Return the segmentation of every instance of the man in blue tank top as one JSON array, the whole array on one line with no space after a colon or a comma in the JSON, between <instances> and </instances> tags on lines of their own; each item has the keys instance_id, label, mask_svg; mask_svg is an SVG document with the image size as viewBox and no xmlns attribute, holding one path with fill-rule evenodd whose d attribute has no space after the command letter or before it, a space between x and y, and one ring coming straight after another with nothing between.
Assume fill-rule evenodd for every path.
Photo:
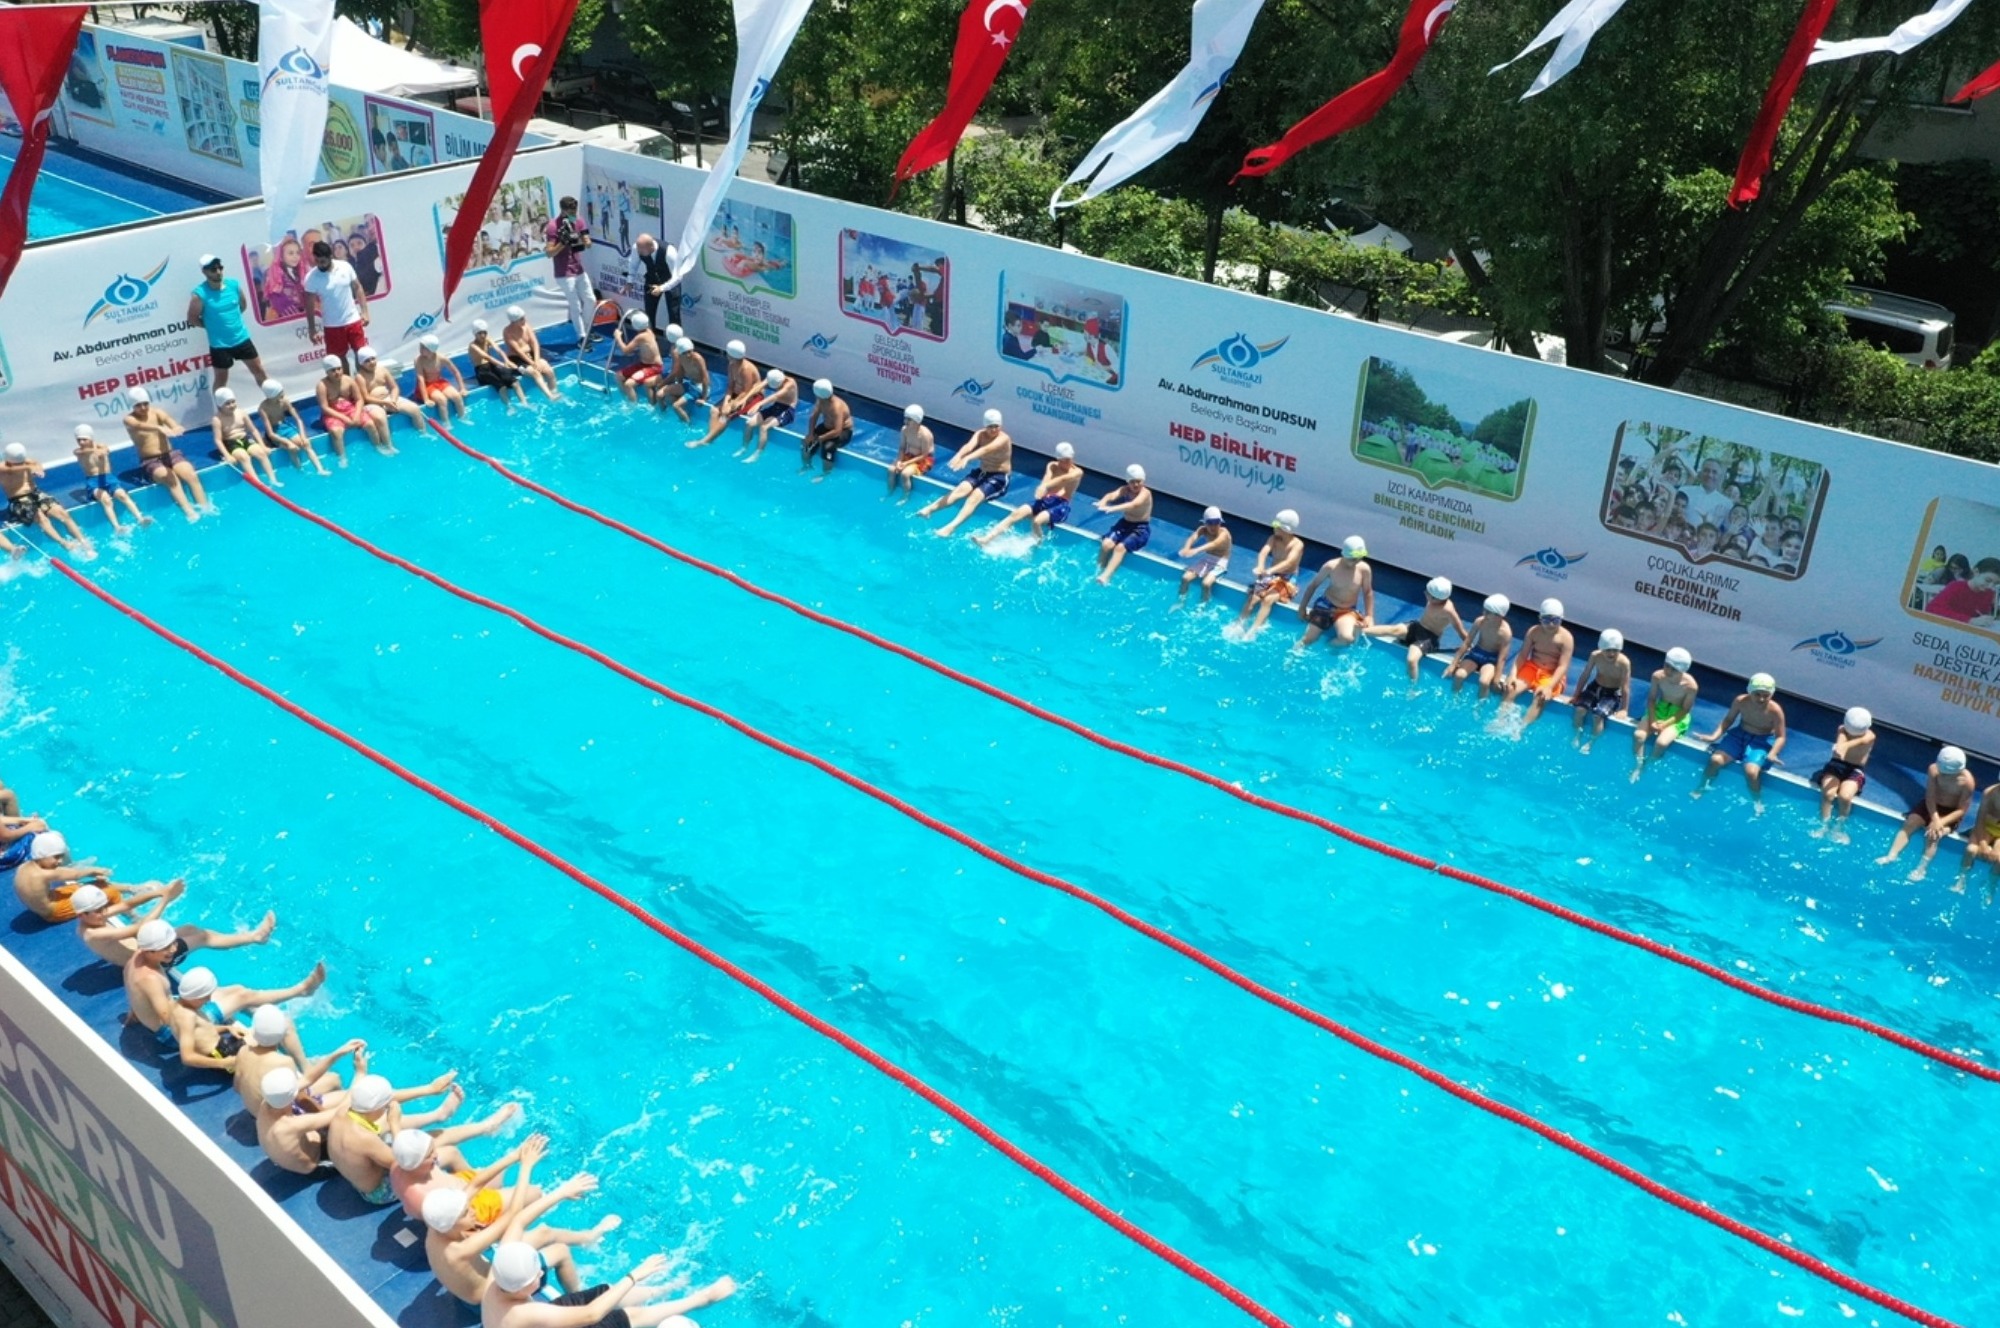
<instances>
[{"instance_id":1,"label":"man in blue tank top","mask_svg":"<svg viewBox=\"0 0 2000 1328\"><path fill-rule=\"evenodd\" d=\"M190 326L200 323L207 335L214 371L213 387L218 389L226 385L230 367L237 362L247 363L255 380L261 385L266 376L257 349L251 339L243 318L247 300L239 282L224 277L224 259L214 255L206 255L201 259L202 283L192 291L187 320Z\"/></svg>"}]
</instances>

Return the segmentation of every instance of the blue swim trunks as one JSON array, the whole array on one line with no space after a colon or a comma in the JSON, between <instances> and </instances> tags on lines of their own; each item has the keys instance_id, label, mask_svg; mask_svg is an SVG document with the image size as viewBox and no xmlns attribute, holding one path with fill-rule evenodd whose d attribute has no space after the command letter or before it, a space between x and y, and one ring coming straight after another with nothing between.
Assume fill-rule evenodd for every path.
<instances>
[{"instance_id":1,"label":"blue swim trunks","mask_svg":"<svg viewBox=\"0 0 2000 1328\"><path fill-rule=\"evenodd\" d=\"M103 475L86 477L84 491L86 498L94 498L101 494L109 495L122 491L124 487L115 474L108 472Z\"/></svg>"},{"instance_id":2,"label":"blue swim trunks","mask_svg":"<svg viewBox=\"0 0 2000 1328\"><path fill-rule=\"evenodd\" d=\"M763 420L774 420L778 428L789 427L795 418L795 403L767 402L759 407L758 414Z\"/></svg>"},{"instance_id":3,"label":"blue swim trunks","mask_svg":"<svg viewBox=\"0 0 2000 1328\"><path fill-rule=\"evenodd\" d=\"M1473 648L1466 654L1466 662L1478 667L1497 664L1498 658L1495 652L1478 648Z\"/></svg>"},{"instance_id":4,"label":"blue swim trunks","mask_svg":"<svg viewBox=\"0 0 2000 1328\"><path fill-rule=\"evenodd\" d=\"M681 379L684 399L692 401L702 401L706 399L709 389L708 380L690 377Z\"/></svg>"},{"instance_id":5,"label":"blue swim trunks","mask_svg":"<svg viewBox=\"0 0 2000 1328\"><path fill-rule=\"evenodd\" d=\"M1049 517L1049 524L1053 526L1067 522L1071 514L1072 504L1070 498L1057 494L1052 494L1036 499L1032 505L1031 515L1038 516L1046 513Z\"/></svg>"},{"instance_id":6,"label":"blue swim trunks","mask_svg":"<svg viewBox=\"0 0 2000 1328\"><path fill-rule=\"evenodd\" d=\"M1132 522L1121 518L1111 529L1106 538L1109 542L1121 545L1130 551L1137 551L1145 547L1150 538L1150 521Z\"/></svg>"},{"instance_id":7,"label":"blue swim trunks","mask_svg":"<svg viewBox=\"0 0 2000 1328\"><path fill-rule=\"evenodd\" d=\"M1766 762L1774 739L1772 734L1757 734L1749 733L1739 725L1725 734L1711 747L1711 751L1722 753L1735 760L1741 761L1746 767L1757 768Z\"/></svg>"},{"instance_id":8,"label":"blue swim trunks","mask_svg":"<svg viewBox=\"0 0 2000 1328\"><path fill-rule=\"evenodd\" d=\"M1005 493L1011 478L1010 472L988 472L982 469L976 469L967 476L967 481L985 500L992 500Z\"/></svg>"}]
</instances>

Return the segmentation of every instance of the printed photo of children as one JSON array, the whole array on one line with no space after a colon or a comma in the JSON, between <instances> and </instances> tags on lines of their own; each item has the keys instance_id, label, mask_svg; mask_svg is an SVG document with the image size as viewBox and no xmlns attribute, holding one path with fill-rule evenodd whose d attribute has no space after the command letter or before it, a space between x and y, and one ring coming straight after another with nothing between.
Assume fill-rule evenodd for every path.
<instances>
[{"instance_id":1,"label":"printed photo of children","mask_svg":"<svg viewBox=\"0 0 2000 1328\"><path fill-rule=\"evenodd\" d=\"M998 350L1003 358L1046 374L1056 381L1074 380L1115 391L1123 385L1126 306L1123 296L1011 270L1002 275Z\"/></svg>"},{"instance_id":2,"label":"printed photo of children","mask_svg":"<svg viewBox=\"0 0 2000 1328\"><path fill-rule=\"evenodd\" d=\"M1669 426L1627 420L1617 432L1601 510L1602 525L1613 532L1674 548L1691 562L1721 561L1764 575L1794 579L1805 573L1830 477L1820 464Z\"/></svg>"},{"instance_id":3,"label":"printed photo of children","mask_svg":"<svg viewBox=\"0 0 2000 1328\"><path fill-rule=\"evenodd\" d=\"M881 325L892 334L905 334L941 341L949 336L950 259L941 252L857 230L843 230L840 235L839 282L841 310L846 316Z\"/></svg>"},{"instance_id":4,"label":"printed photo of children","mask_svg":"<svg viewBox=\"0 0 2000 1328\"><path fill-rule=\"evenodd\" d=\"M1941 497L1932 500L1916 544L1904 590L1904 607L1909 613L1937 624L1965 629L2000 641L2000 518L2000 508L1963 498Z\"/></svg>"},{"instance_id":5,"label":"printed photo of children","mask_svg":"<svg viewBox=\"0 0 2000 1328\"><path fill-rule=\"evenodd\" d=\"M246 290L251 300L251 312L260 325L270 326L298 320L304 317L303 281L312 268L312 245L323 239L332 244L334 259L349 262L370 299L389 293L391 284L380 219L371 213L289 232L277 246L244 246L241 250Z\"/></svg>"},{"instance_id":6,"label":"printed photo of children","mask_svg":"<svg viewBox=\"0 0 2000 1328\"><path fill-rule=\"evenodd\" d=\"M732 201L724 203L711 226L699 262L706 275L752 293L763 290L785 299L796 298L793 215L769 208L753 207Z\"/></svg>"},{"instance_id":7,"label":"printed photo of children","mask_svg":"<svg viewBox=\"0 0 2000 1328\"><path fill-rule=\"evenodd\" d=\"M552 217L552 190L548 177L532 177L505 183L500 187L484 218L476 220L479 228L467 266L467 273L485 270L504 271L522 262L544 259L546 226ZM441 255L450 229L458 223L458 210L465 196L461 193L447 196L434 207Z\"/></svg>"}]
</instances>

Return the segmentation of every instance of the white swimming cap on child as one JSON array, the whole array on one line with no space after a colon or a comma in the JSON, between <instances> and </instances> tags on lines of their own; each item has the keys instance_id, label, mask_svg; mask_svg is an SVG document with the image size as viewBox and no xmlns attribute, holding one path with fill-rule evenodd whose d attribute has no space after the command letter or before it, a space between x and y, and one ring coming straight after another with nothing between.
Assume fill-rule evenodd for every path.
<instances>
[{"instance_id":1,"label":"white swimming cap on child","mask_svg":"<svg viewBox=\"0 0 2000 1328\"><path fill-rule=\"evenodd\" d=\"M88 424L80 424L75 426L74 435L77 440L94 440L94 428Z\"/></svg>"},{"instance_id":2,"label":"white swimming cap on child","mask_svg":"<svg viewBox=\"0 0 2000 1328\"><path fill-rule=\"evenodd\" d=\"M829 399L833 395L834 386L831 380L826 378L822 378L814 381L812 387L813 395L818 399Z\"/></svg>"},{"instance_id":3,"label":"white swimming cap on child","mask_svg":"<svg viewBox=\"0 0 2000 1328\"><path fill-rule=\"evenodd\" d=\"M1274 518L1273 524L1287 533L1291 533L1297 530L1300 520L1298 513L1290 509L1285 509L1278 512Z\"/></svg>"},{"instance_id":4,"label":"white swimming cap on child","mask_svg":"<svg viewBox=\"0 0 2000 1328\"><path fill-rule=\"evenodd\" d=\"M524 1242L512 1241L502 1243L494 1251L491 1259L492 1279L505 1292L516 1293L526 1290L542 1278L543 1270L540 1257L535 1247Z\"/></svg>"},{"instance_id":5,"label":"white swimming cap on child","mask_svg":"<svg viewBox=\"0 0 2000 1328\"><path fill-rule=\"evenodd\" d=\"M225 387L215 388L213 395L214 400L219 403L234 403L236 399L233 389Z\"/></svg>"},{"instance_id":6,"label":"white swimming cap on child","mask_svg":"<svg viewBox=\"0 0 2000 1328\"><path fill-rule=\"evenodd\" d=\"M511 305L506 311L506 316L511 320L523 320L526 316L525 311L520 305Z\"/></svg>"},{"instance_id":7,"label":"white swimming cap on child","mask_svg":"<svg viewBox=\"0 0 2000 1328\"><path fill-rule=\"evenodd\" d=\"M95 885L84 885L75 889L69 899L74 914L79 916L100 911L109 905L109 895L101 888Z\"/></svg>"},{"instance_id":8,"label":"white swimming cap on child","mask_svg":"<svg viewBox=\"0 0 2000 1328\"><path fill-rule=\"evenodd\" d=\"M11 442L6 444L4 450L6 459L12 462L25 462L30 458L25 444L18 442Z\"/></svg>"},{"instance_id":9,"label":"white swimming cap on child","mask_svg":"<svg viewBox=\"0 0 2000 1328\"><path fill-rule=\"evenodd\" d=\"M1342 548L1342 556L1350 560L1362 560L1368 555L1365 541L1360 535L1352 535L1343 539Z\"/></svg>"},{"instance_id":10,"label":"white swimming cap on child","mask_svg":"<svg viewBox=\"0 0 2000 1328\"><path fill-rule=\"evenodd\" d=\"M441 343L440 338L434 334L427 334L420 339L420 344L423 348L434 351L439 350Z\"/></svg>"},{"instance_id":11,"label":"white swimming cap on child","mask_svg":"<svg viewBox=\"0 0 2000 1328\"><path fill-rule=\"evenodd\" d=\"M675 341L675 348L677 352L684 353L688 353L694 351L694 343L688 338L683 336Z\"/></svg>"},{"instance_id":12,"label":"white swimming cap on child","mask_svg":"<svg viewBox=\"0 0 2000 1328\"><path fill-rule=\"evenodd\" d=\"M1625 642L1621 631L1614 628L1601 631L1599 639L1599 649L1617 652L1623 650Z\"/></svg>"},{"instance_id":13,"label":"white swimming cap on child","mask_svg":"<svg viewBox=\"0 0 2000 1328\"><path fill-rule=\"evenodd\" d=\"M1685 648L1675 647L1668 650L1665 655L1664 661L1669 668L1677 671L1684 672L1690 669L1693 661L1691 655Z\"/></svg>"},{"instance_id":14,"label":"white swimming cap on child","mask_svg":"<svg viewBox=\"0 0 2000 1328\"><path fill-rule=\"evenodd\" d=\"M260 1093L265 1104L274 1109L282 1109L293 1102L299 1090L301 1081L296 1069L289 1066L281 1066L268 1071L260 1081Z\"/></svg>"},{"instance_id":15,"label":"white swimming cap on child","mask_svg":"<svg viewBox=\"0 0 2000 1328\"><path fill-rule=\"evenodd\" d=\"M1847 710L1842 722L1842 726L1849 734L1858 735L1865 733L1871 729L1873 720L1872 713L1865 707L1856 706Z\"/></svg>"},{"instance_id":16,"label":"white swimming cap on child","mask_svg":"<svg viewBox=\"0 0 2000 1328\"><path fill-rule=\"evenodd\" d=\"M1075 454L1073 445L1066 441L1057 443L1055 454L1061 460L1072 460Z\"/></svg>"},{"instance_id":17,"label":"white swimming cap on child","mask_svg":"<svg viewBox=\"0 0 2000 1328\"><path fill-rule=\"evenodd\" d=\"M396 1131L391 1142L391 1152L396 1165L404 1170L411 1170L421 1165L430 1154L432 1146L432 1136L423 1130L406 1128Z\"/></svg>"},{"instance_id":18,"label":"white swimming cap on child","mask_svg":"<svg viewBox=\"0 0 2000 1328\"><path fill-rule=\"evenodd\" d=\"M647 330L650 326L650 321L644 313L635 311L627 315L630 325L634 330L641 331Z\"/></svg>"},{"instance_id":19,"label":"white swimming cap on child","mask_svg":"<svg viewBox=\"0 0 2000 1328\"><path fill-rule=\"evenodd\" d=\"M174 926L162 918L155 918L141 924L135 936L135 945L138 950L146 952L156 952L171 948L177 939L177 933Z\"/></svg>"},{"instance_id":20,"label":"white swimming cap on child","mask_svg":"<svg viewBox=\"0 0 2000 1328\"><path fill-rule=\"evenodd\" d=\"M283 384L275 379L265 379L261 385L262 394L268 398L276 398L282 396L285 390Z\"/></svg>"},{"instance_id":21,"label":"white swimming cap on child","mask_svg":"<svg viewBox=\"0 0 2000 1328\"><path fill-rule=\"evenodd\" d=\"M677 341L685 335L684 329L679 324L671 323L663 329L663 335L673 341Z\"/></svg>"},{"instance_id":22,"label":"white swimming cap on child","mask_svg":"<svg viewBox=\"0 0 2000 1328\"><path fill-rule=\"evenodd\" d=\"M1222 522L1224 518L1222 512L1218 507L1210 506L1203 511L1203 522L1211 524Z\"/></svg>"},{"instance_id":23,"label":"white swimming cap on child","mask_svg":"<svg viewBox=\"0 0 2000 1328\"><path fill-rule=\"evenodd\" d=\"M129 393L129 398L135 404L150 404L150 394L144 387L133 387Z\"/></svg>"},{"instance_id":24,"label":"white swimming cap on child","mask_svg":"<svg viewBox=\"0 0 2000 1328\"><path fill-rule=\"evenodd\" d=\"M351 1086L350 1102L354 1109L364 1112L372 1112L382 1110L390 1104L394 1093L393 1087L385 1077L375 1074L364 1074L356 1078Z\"/></svg>"},{"instance_id":25,"label":"white swimming cap on child","mask_svg":"<svg viewBox=\"0 0 2000 1328\"><path fill-rule=\"evenodd\" d=\"M1440 576L1430 580L1425 587L1427 596L1432 600L1443 601L1449 599L1453 592L1453 583L1447 578Z\"/></svg>"},{"instance_id":26,"label":"white swimming cap on child","mask_svg":"<svg viewBox=\"0 0 2000 1328\"><path fill-rule=\"evenodd\" d=\"M1558 599L1552 597L1543 599L1539 607L1539 614L1544 617L1554 617L1560 619L1565 615L1565 609L1563 603Z\"/></svg>"},{"instance_id":27,"label":"white swimming cap on child","mask_svg":"<svg viewBox=\"0 0 2000 1328\"><path fill-rule=\"evenodd\" d=\"M342 360L338 356L328 355L322 359L322 366L324 371L331 372L343 369L344 365Z\"/></svg>"},{"instance_id":28,"label":"white swimming cap on child","mask_svg":"<svg viewBox=\"0 0 2000 1328\"><path fill-rule=\"evenodd\" d=\"M29 848L30 857L35 860L64 857L68 852L66 840L61 833L54 831L42 831L33 836Z\"/></svg>"},{"instance_id":29,"label":"white swimming cap on child","mask_svg":"<svg viewBox=\"0 0 2000 1328\"><path fill-rule=\"evenodd\" d=\"M180 1001L204 1001L214 994L219 984L215 974L208 967L196 967L185 971L181 976L177 996Z\"/></svg>"},{"instance_id":30,"label":"white swimming cap on child","mask_svg":"<svg viewBox=\"0 0 2000 1328\"><path fill-rule=\"evenodd\" d=\"M1964 770L1967 763L1966 753L1954 746L1944 746L1938 753L1936 763L1941 773L1955 774Z\"/></svg>"},{"instance_id":31,"label":"white swimming cap on child","mask_svg":"<svg viewBox=\"0 0 2000 1328\"><path fill-rule=\"evenodd\" d=\"M782 370L773 367L765 374L765 381L767 388L776 389L784 382L785 376ZM732 355L737 354L733 350Z\"/></svg>"},{"instance_id":32,"label":"white swimming cap on child","mask_svg":"<svg viewBox=\"0 0 2000 1328\"><path fill-rule=\"evenodd\" d=\"M1144 467L1134 462L1126 468L1126 474L1129 480L1142 483L1146 477Z\"/></svg>"},{"instance_id":33,"label":"white swimming cap on child","mask_svg":"<svg viewBox=\"0 0 2000 1328\"><path fill-rule=\"evenodd\" d=\"M442 1236L454 1230L470 1203L470 1192L462 1187L438 1185L430 1187L426 1193L421 1211L425 1225Z\"/></svg>"},{"instance_id":34,"label":"white swimming cap on child","mask_svg":"<svg viewBox=\"0 0 2000 1328\"><path fill-rule=\"evenodd\" d=\"M362 346L356 353L357 362L366 363L377 359L377 353L372 346Z\"/></svg>"},{"instance_id":35,"label":"white swimming cap on child","mask_svg":"<svg viewBox=\"0 0 2000 1328\"><path fill-rule=\"evenodd\" d=\"M747 353L745 345L741 340L732 340L724 347L729 358L744 358Z\"/></svg>"},{"instance_id":36,"label":"white swimming cap on child","mask_svg":"<svg viewBox=\"0 0 2000 1328\"><path fill-rule=\"evenodd\" d=\"M1002 422L1002 413L996 409L989 409L984 412L982 419L986 427L999 427Z\"/></svg>"},{"instance_id":37,"label":"white swimming cap on child","mask_svg":"<svg viewBox=\"0 0 2000 1328\"><path fill-rule=\"evenodd\" d=\"M291 1028L291 1021L283 1010L274 1005L263 1005L254 1010L249 1041L254 1045L263 1048L275 1048L282 1044Z\"/></svg>"},{"instance_id":38,"label":"white swimming cap on child","mask_svg":"<svg viewBox=\"0 0 2000 1328\"><path fill-rule=\"evenodd\" d=\"M489 325L484 319L474 319L471 325L475 333L484 333L489 331Z\"/></svg>"},{"instance_id":39,"label":"white swimming cap on child","mask_svg":"<svg viewBox=\"0 0 2000 1328\"><path fill-rule=\"evenodd\" d=\"M1512 607L1509 599L1504 595L1496 593L1487 597L1483 604L1484 611L1488 614L1503 617L1509 613Z\"/></svg>"},{"instance_id":40,"label":"white swimming cap on child","mask_svg":"<svg viewBox=\"0 0 2000 1328\"><path fill-rule=\"evenodd\" d=\"M919 404L912 403L905 408L904 417L907 421L914 423L921 423L925 417L924 408Z\"/></svg>"},{"instance_id":41,"label":"white swimming cap on child","mask_svg":"<svg viewBox=\"0 0 2000 1328\"><path fill-rule=\"evenodd\" d=\"M1777 687L1774 677L1767 673L1760 672L1752 675L1747 684L1747 690L1754 693L1759 691L1775 694Z\"/></svg>"}]
</instances>

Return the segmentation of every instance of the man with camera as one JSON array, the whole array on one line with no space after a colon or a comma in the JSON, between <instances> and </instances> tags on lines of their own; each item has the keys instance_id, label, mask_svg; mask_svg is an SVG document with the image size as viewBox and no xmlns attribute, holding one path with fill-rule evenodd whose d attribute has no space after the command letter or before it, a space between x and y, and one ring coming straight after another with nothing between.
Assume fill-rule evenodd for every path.
<instances>
[{"instance_id":1,"label":"man with camera","mask_svg":"<svg viewBox=\"0 0 2000 1328\"><path fill-rule=\"evenodd\" d=\"M556 284L565 293L571 322L580 346L587 349L590 343L590 331L597 298L581 256L592 242L588 224L578 218L578 199L566 195L559 200L559 215L545 227L545 253L552 259Z\"/></svg>"}]
</instances>

